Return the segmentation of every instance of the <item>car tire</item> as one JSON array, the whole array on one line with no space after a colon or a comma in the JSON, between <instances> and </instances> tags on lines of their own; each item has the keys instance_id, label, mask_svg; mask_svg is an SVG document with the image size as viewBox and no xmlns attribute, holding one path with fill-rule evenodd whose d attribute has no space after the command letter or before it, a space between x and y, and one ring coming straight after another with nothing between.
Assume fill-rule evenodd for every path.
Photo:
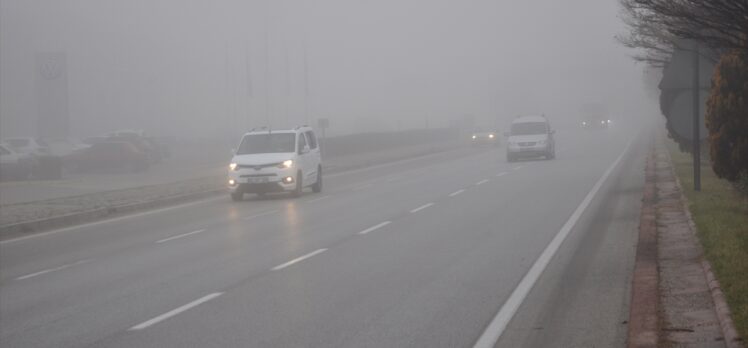
<instances>
[{"instance_id":1,"label":"car tire","mask_svg":"<svg viewBox=\"0 0 748 348\"><path fill-rule=\"evenodd\" d=\"M238 191L233 192L230 194L232 201L238 202L243 200L244 193L242 191L236 190Z\"/></svg>"},{"instance_id":2,"label":"car tire","mask_svg":"<svg viewBox=\"0 0 748 348\"><path fill-rule=\"evenodd\" d=\"M291 195L294 197L299 197L302 195L303 191L303 178L302 173L300 170L298 173L297 171L296 182L296 186L294 190L292 191Z\"/></svg>"},{"instance_id":3,"label":"car tire","mask_svg":"<svg viewBox=\"0 0 748 348\"><path fill-rule=\"evenodd\" d=\"M316 182L312 185L312 191L315 193L319 193L321 192L323 187L322 170L321 166L318 166L317 173L317 178Z\"/></svg>"}]
</instances>

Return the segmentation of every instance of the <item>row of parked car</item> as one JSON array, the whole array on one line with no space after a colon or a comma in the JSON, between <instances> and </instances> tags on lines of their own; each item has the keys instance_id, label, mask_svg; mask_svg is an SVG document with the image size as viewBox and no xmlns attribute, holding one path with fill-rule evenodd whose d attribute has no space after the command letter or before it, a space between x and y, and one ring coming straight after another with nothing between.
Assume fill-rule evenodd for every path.
<instances>
[{"instance_id":1,"label":"row of parked car","mask_svg":"<svg viewBox=\"0 0 748 348\"><path fill-rule=\"evenodd\" d=\"M118 131L99 136L86 138L79 142L67 140L46 141L42 139L27 137L18 137L3 139L0 143L0 178L22 180L32 177L52 179L59 178L63 171L83 172L94 171L143 171L148 169L151 164L158 163L171 156L167 143L161 139L148 136L143 131Z\"/></svg>"}]
</instances>

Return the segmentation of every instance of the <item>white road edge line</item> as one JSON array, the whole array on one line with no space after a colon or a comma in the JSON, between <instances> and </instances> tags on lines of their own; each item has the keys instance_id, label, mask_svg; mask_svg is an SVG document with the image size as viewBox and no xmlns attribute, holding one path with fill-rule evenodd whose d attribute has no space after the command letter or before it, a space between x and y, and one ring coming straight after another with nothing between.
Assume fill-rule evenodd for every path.
<instances>
[{"instance_id":1,"label":"white road edge line","mask_svg":"<svg viewBox=\"0 0 748 348\"><path fill-rule=\"evenodd\" d=\"M358 233L359 234L363 235L378 229L390 224L392 222L390 221L386 221L381 223L366 229Z\"/></svg>"},{"instance_id":2,"label":"white road edge line","mask_svg":"<svg viewBox=\"0 0 748 348\"><path fill-rule=\"evenodd\" d=\"M508 324L515 314L524 300L531 290L548 264L601 187L619 163L631 145L630 141L623 151L599 179L573 213L547 246L529 270L525 275L484 331L473 347L476 348L490 348L495 346Z\"/></svg>"},{"instance_id":3,"label":"white road edge line","mask_svg":"<svg viewBox=\"0 0 748 348\"><path fill-rule=\"evenodd\" d=\"M496 173L496 177L500 177L505 175L509 173L507 172L501 172L497 174Z\"/></svg>"},{"instance_id":4,"label":"white road edge line","mask_svg":"<svg viewBox=\"0 0 748 348\"><path fill-rule=\"evenodd\" d=\"M325 196L324 196L316 198L306 201L306 203L311 203L316 202L333 197L331 195L327 195Z\"/></svg>"},{"instance_id":5,"label":"white road edge line","mask_svg":"<svg viewBox=\"0 0 748 348\"><path fill-rule=\"evenodd\" d=\"M435 204L433 203L427 203L410 211L410 213L415 213L432 206Z\"/></svg>"},{"instance_id":6,"label":"white road edge line","mask_svg":"<svg viewBox=\"0 0 748 348\"><path fill-rule=\"evenodd\" d=\"M131 327L128 331L141 330L160 322L183 312L220 296L224 293L221 292L217 292L205 296L199 299L167 312L135 326Z\"/></svg>"},{"instance_id":7,"label":"white road edge line","mask_svg":"<svg viewBox=\"0 0 748 348\"><path fill-rule=\"evenodd\" d=\"M490 181L487 179L483 179L485 180L482 180L476 183L476 186L484 184Z\"/></svg>"},{"instance_id":8,"label":"white road edge line","mask_svg":"<svg viewBox=\"0 0 748 348\"><path fill-rule=\"evenodd\" d=\"M522 168L524 166L519 165L521 166L516 166L511 169L513 170L518 170Z\"/></svg>"},{"instance_id":9,"label":"white road edge line","mask_svg":"<svg viewBox=\"0 0 748 348\"><path fill-rule=\"evenodd\" d=\"M185 237L196 234L201 233L207 231L204 229L200 229L202 230L198 230L170 237L166 238L156 241L156 243L162 243L173 240Z\"/></svg>"},{"instance_id":10,"label":"white road edge line","mask_svg":"<svg viewBox=\"0 0 748 348\"><path fill-rule=\"evenodd\" d=\"M449 197L453 197L458 195L466 191L463 189L459 189L461 190L458 190L448 195Z\"/></svg>"},{"instance_id":11,"label":"white road edge line","mask_svg":"<svg viewBox=\"0 0 748 348\"><path fill-rule=\"evenodd\" d=\"M249 220L260 217L276 213L280 212L277 210L270 210L272 211L268 211L261 213L260 213L253 215L242 217L243 220Z\"/></svg>"},{"instance_id":12,"label":"white road edge line","mask_svg":"<svg viewBox=\"0 0 748 348\"><path fill-rule=\"evenodd\" d=\"M67 264L57 267L44 270L29 274L17 277L15 280L23 280L35 277L41 275L62 270L73 266L78 265L89 262L93 259L85 259L83 260L77 261L73 263Z\"/></svg>"},{"instance_id":13,"label":"white road edge line","mask_svg":"<svg viewBox=\"0 0 748 348\"><path fill-rule=\"evenodd\" d=\"M329 249L323 248L322 248L292 260L272 268L273 271L277 271L285 268L302 261L312 257L323 252L327 251Z\"/></svg>"}]
</instances>

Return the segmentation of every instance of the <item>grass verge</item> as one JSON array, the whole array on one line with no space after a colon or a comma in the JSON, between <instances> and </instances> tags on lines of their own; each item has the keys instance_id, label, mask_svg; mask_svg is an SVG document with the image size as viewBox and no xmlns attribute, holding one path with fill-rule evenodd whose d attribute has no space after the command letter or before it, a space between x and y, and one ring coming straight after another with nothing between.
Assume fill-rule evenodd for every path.
<instances>
[{"instance_id":1,"label":"grass verge","mask_svg":"<svg viewBox=\"0 0 748 348\"><path fill-rule=\"evenodd\" d=\"M748 199L738 194L730 183L717 177L711 169L708 159L702 159L701 177L702 181L701 192L693 191L692 159L690 154L680 152L672 141L668 141L667 146L672 159L675 172L681 183L685 195L688 199L689 210L697 227L699 238L704 248L705 256L710 263L726 297L736 329L744 340L748 337Z\"/></svg>"}]
</instances>

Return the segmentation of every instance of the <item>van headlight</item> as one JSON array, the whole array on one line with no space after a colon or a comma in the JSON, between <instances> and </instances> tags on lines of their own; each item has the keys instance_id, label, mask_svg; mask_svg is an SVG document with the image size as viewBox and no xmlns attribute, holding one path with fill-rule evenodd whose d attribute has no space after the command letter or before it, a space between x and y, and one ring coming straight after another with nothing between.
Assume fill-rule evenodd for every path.
<instances>
[{"instance_id":1,"label":"van headlight","mask_svg":"<svg viewBox=\"0 0 748 348\"><path fill-rule=\"evenodd\" d=\"M229 169L232 171L236 171L238 167L238 164L234 162L233 162L229 164Z\"/></svg>"},{"instance_id":2,"label":"van headlight","mask_svg":"<svg viewBox=\"0 0 748 348\"><path fill-rule=\"evenodd\" d=\"M293 160L286 160L279 164L278 167L283 169L290 168L292 167L294 163Z\"/></svg>"}]
</instances>

